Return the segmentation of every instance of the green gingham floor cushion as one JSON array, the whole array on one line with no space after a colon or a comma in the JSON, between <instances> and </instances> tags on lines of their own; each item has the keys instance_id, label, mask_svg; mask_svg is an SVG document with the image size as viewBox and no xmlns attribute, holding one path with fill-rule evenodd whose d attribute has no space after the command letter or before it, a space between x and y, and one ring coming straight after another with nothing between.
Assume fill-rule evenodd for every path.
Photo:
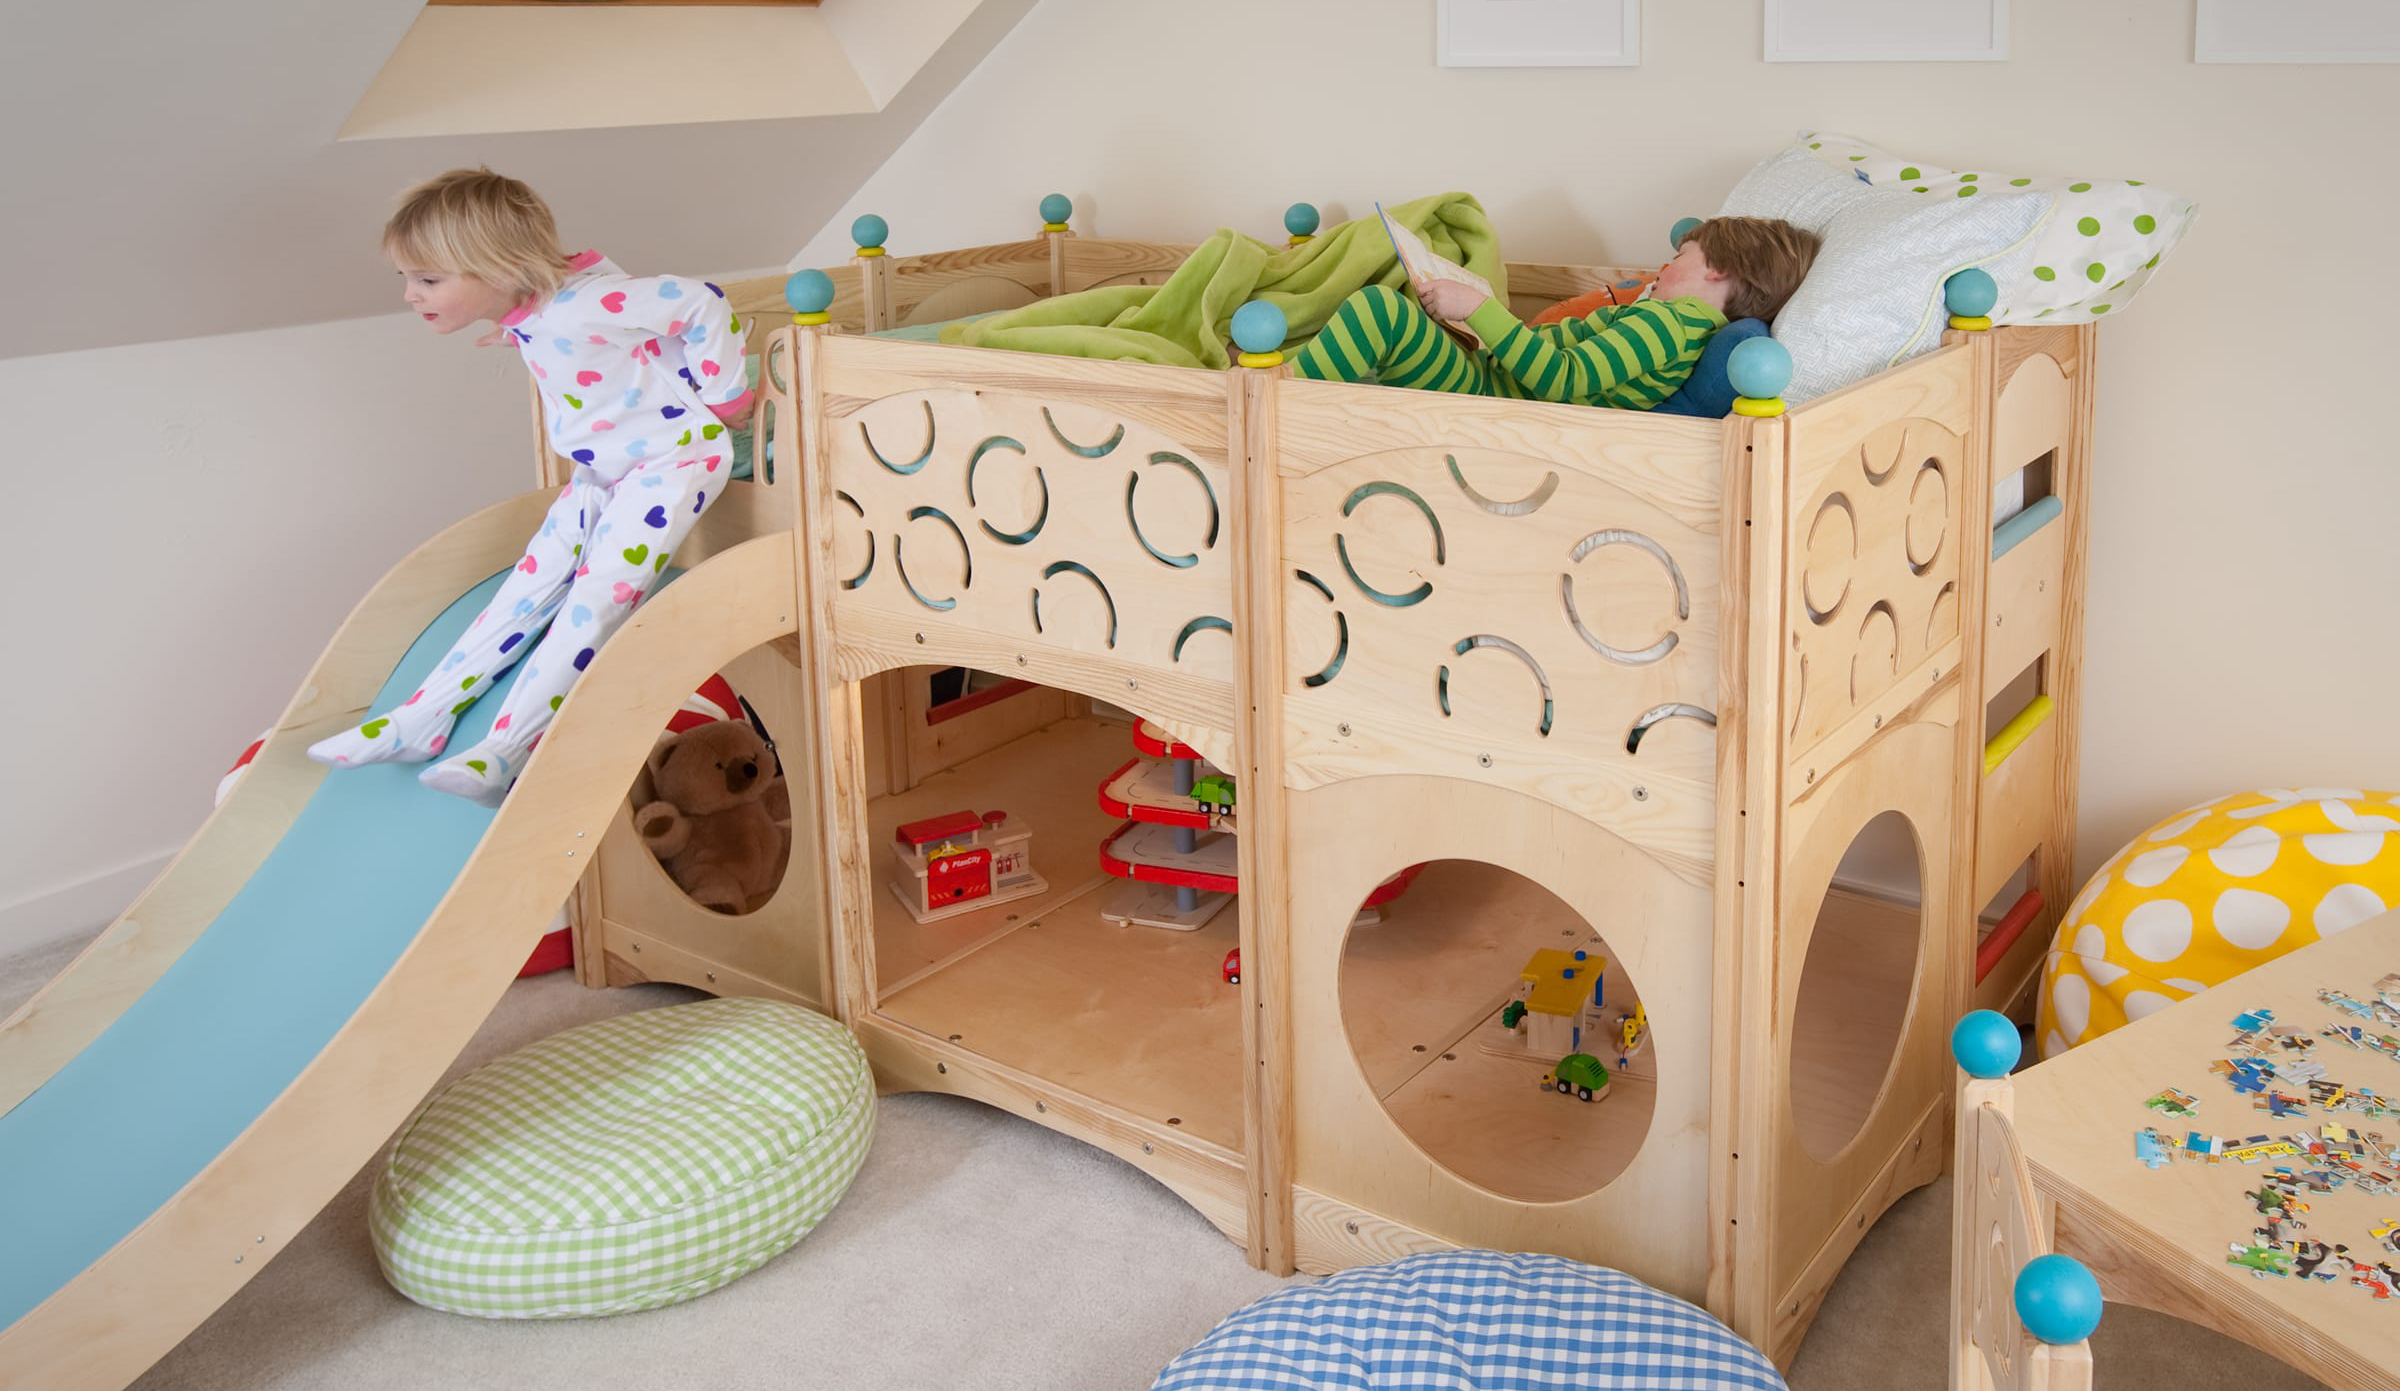
<instances>
[{"instance_id":1,"label":"green gingham floor cushion","mask_svg":"<svg viewBox=\"0 0 2400 1391\"><path fill-rule=\"evenodd\" d=\"M1151 1391L1357 1391L1401 1387L1434 1391L1788 1391L1770 1360L1707 1313L1624 1274L1551 1256L1466 1250L1424 1254L1341 1272L1315 1283L1285 1287L1236 1312L1162 1370Z\"/></svg>"},{"instance_id":2,"label":"green gingham floor cushion","mask_svg":"<svg viewBox=\"0 0 2400 1391\"><path fill-rule=\"evenodd\" d=\"M869 1066L854 1038L835 1021L794 1005L757 999L721 999L637 1012L566 1031L476 1069L436 1093L403 1128L370 1202L370 1228L379 1261L390 1284L415 1301L448 1312L495 1318L554 1318L606 1315L659 1307L705 1294L756 1268L813 1229L845 1191L866 1156L876 1096Z\"/></svg>"}]
</instances>

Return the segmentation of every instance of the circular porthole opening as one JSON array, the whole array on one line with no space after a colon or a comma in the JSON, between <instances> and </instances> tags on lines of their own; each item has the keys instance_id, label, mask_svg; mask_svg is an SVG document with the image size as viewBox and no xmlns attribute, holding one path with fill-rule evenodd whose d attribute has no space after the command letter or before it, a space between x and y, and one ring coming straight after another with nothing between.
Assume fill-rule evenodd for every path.
<instances>
[{"instance_id":1,"label":"circular porthole opening","mask_svg":"<svg viewBox=\"0 0 2400 1391\"><path fill-rule=\"evenodd\" d=\"M788 867L792 820L789 790L774 739L755 706L741 697L723 673L705 681L671 718L635 780L630 797L634 833L671 881L693 902L716 912L739 917L756 911L776 895Z\"/></svg>"},{"instance_id":2,"label":"circular porthole opening","mask_svg":"<svg viewBox=\"0 0 2400 1391\"><path fill-rule=\"evenodd\" d=\"M1625 1170L1646 1141L1654 1109L1657 1071L1646 1007L1605 933L1543 886L1513 871L1479 861L1445 860L1401 870L1370 894L1344 943L1339 992L1344 1027L1359 1067L1386 1112L1417 1147L1449 1172L1488 1191L1523 1202L1564 1202L1603 1188Z\"/></svg>"},{"instance_id":3,"label":"circular porthole opening","mask_svg":"<svg viewBox=\"0 0 2400 1391\"><path fill-rule=\"evenodd\" d=\"M1886 811L1869 822L1853 840L1818 907L1801 971L1791 1030L1791 1105L1795 1130L1803 1151L1818 1162L1831 1162L1858 1136L1888 1082L1909 1014L1923 929L1922 853L1912 825L1900 812Z\"/></svg>"}]
</instances>

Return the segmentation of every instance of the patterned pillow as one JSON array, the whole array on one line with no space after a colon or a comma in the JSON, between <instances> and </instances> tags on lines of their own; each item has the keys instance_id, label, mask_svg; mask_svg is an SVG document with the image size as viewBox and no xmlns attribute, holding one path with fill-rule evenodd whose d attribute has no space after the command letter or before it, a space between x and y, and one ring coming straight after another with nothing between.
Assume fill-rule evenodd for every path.
<instances>
[{"instance_id":1,"label":"patterned pillow","mask_svg":"<svg viewBox=\"0 0 2400 1391\"><path fill-rule=\"evenodd\" d=\"M1823 237L1823 244L1804 282L1773 321L1773 336L1792 352L1795 373L1784 397L1795 404L1851 384L1940 344L1943 282L1962 268L1983 267L2002 283L2029 266L2034 237L2057 200L2048 193L1995 193L1981 197L1937 199L1872 186L1795 146L1770 157L1751 171L1729 195L1720 213L1784 219Z\"/></svg>"},{"instance_id":2,"label":"patterned pillow","mask_svg":"<svg viewBox=\"0 0 2400 1391\"><path fill-rule=\"evenodd\" d=\"M1417 1255L1278 1290L1233 1314L1162 1370L1151 1391L1355 1391L1402 1386L1433 1391L1478 1391L1483 1388L1575 1387L1580 1391L1786 1391L1786 1383L1766 1357L1706 1312L1622 1273L1546 1255L1464 1250Z\"/></svg>"},{"instance_id":3,"label":"patterned pillow","mask_svg":"<svg viewBox=\"0 0 2400 1391\"><path fill-rule=\"evenodd\" d=\"M2149 279L2191 226L2197 205L2167 190L2136 180L2019 177L1994 173L1958 172L1920 161L1906 160L1852 137L1830 132L1803 133L1801 141L1816 157L1836 167L1861 171L1873 185L1932 199L1968 199L1984 191L2019 190L2050 193L2058 199L2057 213L2037 236L2033 256L2023 273L1998 279L1999 297L1991 316L1998 324L2083 323L2123 308Z\"/></svg>"},{"instance_id":4,"label":"patterned pillow","mask_svg":"<svg viewBox=\"0 0 2400 1391\"><path fill-rule=\"evenodd\" d=\"M490 1318L581 1318L655 1308L705 1294L764 1263L811 1231L839 1199L862 1164L872 1132L876 1088L864 1052L843 1025L799 1006L760 999L723 999L645 1010L571 1029L476 1069L437 1092L402 1129L370 1200L370 1230L379 1263L396 1290L430 1308Z\"/></svg>"}]
</instances>

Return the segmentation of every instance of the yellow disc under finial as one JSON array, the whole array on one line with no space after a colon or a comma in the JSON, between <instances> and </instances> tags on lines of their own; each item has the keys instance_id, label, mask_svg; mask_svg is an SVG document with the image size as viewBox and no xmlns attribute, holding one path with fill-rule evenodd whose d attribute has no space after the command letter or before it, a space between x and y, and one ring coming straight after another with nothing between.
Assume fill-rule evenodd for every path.
<instances>
[{"instance_id":1,"label":"yellow disc under finial","mask_svg":"<svg viewBox=\"0 0 2400 1391\"><path fill-rule=\"evenodd\" d=\"M785 286L785 300L793 312L793 323L800 325L821 325L830 321L830 306L835 296L835 288L830 277L820 270L806 269L791 275Z\"/></svg>"},{"instance_id":2,"label":"yellow disc under finial","mask_svg":"<svg viewBox=\"0 0 2400 1391\"><path fill-rule=\"evenodd\" d=\"M1734 414L1756 418L1771 418L1785 414L1786 402L1781 398L1760 398L1736 397L1731 408Z\"/></svg>"},{"instance_id":3,"label":"yellow disc under finial","mask_svg":"<svg viewBox=\"0 0 2400 1391\"><path fill-rule=\"evenodd\" d=\"M1991 311L1996 307L1997 283L1987 272L1977 268L1967 268L1949 277L1944 284L1945 306L1949 313L1948 323L1951 328L1966 331L1984 331L1992 326Z\"/></svg>"},{"instance_id":4,"label":"yellow disc under finial","mask_svg":"<svg viewBox=\"0 0 2400 1391\"><path fill-rule=\"evenodd\" d=\"M1272 302L1251 301L1238 308L1230 320L1231 336L1238 351L1237 360L1242 367L1269 368L1281 365L1284 360L1281 347L1288 337L1288 324L1284 312Z\"/></svg>"},{"instance_id":5,"label":"yellow disc under finial","mask_svg":"<svg viewBox=\"0 0 2400 1391\"><path fill-rule=\"evenodd\" d=\"M1312 204L1303 202L1293 204L1285 211L1284 222L1288 236L1287 246L1296 247L1314 240L1321 221L1319 210Z\"/></svg>"}]
</instances>

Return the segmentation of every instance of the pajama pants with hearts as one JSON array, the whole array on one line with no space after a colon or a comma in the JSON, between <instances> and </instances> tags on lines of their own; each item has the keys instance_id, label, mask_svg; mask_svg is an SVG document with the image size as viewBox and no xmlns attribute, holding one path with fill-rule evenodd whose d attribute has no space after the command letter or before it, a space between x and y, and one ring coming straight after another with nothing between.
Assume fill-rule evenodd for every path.
<instances>
[{"instance_id":1,"label":"pajama pants with hearts","mask_svg":"<svg viewBox=\"0 0 2400 1391\"><path fill-rule=\"evenodd\" d=\"M311 747L311 756L336 766L451 756L419 776L429 786L491 804L503 797L554 713L598 649L656 583L674 551L713 499L725 476L715 458L667 456L643 462L611 486L584 467L561 489L523 556L482 613L404 703ZM520 657L526 664L485 740L466 751L446 749L454 722Z\"/></svg>"}]
</instances>

